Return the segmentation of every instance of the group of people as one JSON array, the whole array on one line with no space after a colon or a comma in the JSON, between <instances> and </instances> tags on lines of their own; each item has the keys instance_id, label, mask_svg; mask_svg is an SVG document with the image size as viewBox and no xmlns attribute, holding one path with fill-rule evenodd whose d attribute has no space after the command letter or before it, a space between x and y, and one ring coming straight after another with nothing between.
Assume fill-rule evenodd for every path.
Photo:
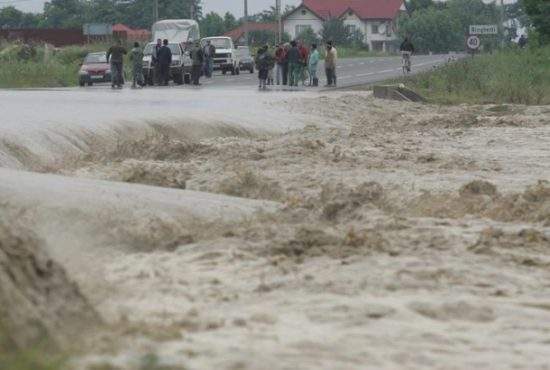
<instances>
[{"instance_id":1,"label":"group of people","mask_svg":"<svg viewBox=\"0 0 550 370\"><path fill-rule=\"evenodd\" d=\"M297 86L300 82L305 85L314 86L318 86L318 78L317 74L318 66L321 57L316 44L312 44L308 49L304 43L297 41L293 41L289 43L276 45L274 53L270 53L268 44L259 49L255 61L258 70L259 86L260 89L266 89L266 85L278 85ZM337 51L332 42L330 41L326 44L325 57L325 70L327 81L326 87L336 86L337 80L336 73Z\"/></svg>"},{"instance_id":2,"label":"group of people","mask_svg":"<svg viewBox=\"0 0 550 370\"><path fill-rule=\"evenodd\" d=\"M195 85L199 85L200 76L212 77L213 69L213 60L215 53L215 48L208 40L203 48L198 40L190 47L189 54L192 61L191 74L191 82ZM170 68L172 64L173 55L167 39L162 40L158 39L156 44L153 48L151 58L151 64L153 73L152 82L162 86L168 86L170 78ZM129 53L119 40L118 42L107 50L107 62L111 67L111 82L112 88L121 88L124 83L123 70L123 64L124 56ZM132 88L144 87L145 83L145 79L143 71L143 59L144 55L143 50L139 43L135 42L130 52L129 57L132 67Z\"/></svg>"}]
</instances>

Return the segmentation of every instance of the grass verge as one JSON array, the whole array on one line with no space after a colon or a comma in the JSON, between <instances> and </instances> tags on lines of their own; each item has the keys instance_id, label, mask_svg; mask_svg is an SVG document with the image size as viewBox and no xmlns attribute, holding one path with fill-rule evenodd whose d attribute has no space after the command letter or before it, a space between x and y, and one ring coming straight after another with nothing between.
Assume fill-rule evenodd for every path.
<instances>
[{"instance_id":1,"label":"grass verge","mask_svg":"<svg viewBox=\"0 0 550 370\"><path fill-rule=\"evenodd\" d=\"M544 48L508 49L489 54L479 55L448 64L433 71L427 72L393 81L392 82L402 83L423 95L432 103L447 104L456 104L465 103L476 104L491 103L500 104L504 103L517 104L537 105L550 104L550 47Z\"/></svg>"}]
</instances>

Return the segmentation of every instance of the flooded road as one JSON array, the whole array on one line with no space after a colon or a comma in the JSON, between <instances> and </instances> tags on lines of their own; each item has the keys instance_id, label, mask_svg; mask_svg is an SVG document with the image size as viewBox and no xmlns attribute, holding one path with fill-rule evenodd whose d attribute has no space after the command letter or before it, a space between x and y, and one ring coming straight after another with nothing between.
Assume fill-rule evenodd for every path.
<instances>
[{"instance_id":1,"label":"flooded road","mask_svg":"<svg viewBox=\"0 0 550 370\"><path fill-rule=\"evenodd\" d=\"M116 369L136 369L151 363L173 369L469 369L482 367L504 369L547 369L550 295L550 108L517 106L437 106L376 100L368 92L287 92L261 93L239 89L159 89L110 91L110 90L0 91L0 167L0 210L36 234L42 249L61 265L107 326L85 334L80 354L73 359L72 368L89 370L101 365Z\"/></svg>"}]
</instances>

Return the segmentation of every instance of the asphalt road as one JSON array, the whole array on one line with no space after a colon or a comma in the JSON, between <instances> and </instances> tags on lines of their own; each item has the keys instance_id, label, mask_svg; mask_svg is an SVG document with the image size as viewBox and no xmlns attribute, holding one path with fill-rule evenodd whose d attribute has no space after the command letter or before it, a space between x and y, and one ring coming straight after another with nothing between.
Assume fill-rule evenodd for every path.
<instances>
[{"instance_id":1,"label":"asphalt road","mask_svg":"<svg viewBox=\"0 0 550 370\"><path fill-rule=\"evenodd\" d=\"M375 82L397 77L402 75L402 58L393 56L391 57L349 58L339 60L337 67L337 75L339 87L349 86ZM216 71L212 79L201 78L201 83L205 86L255 86L258 82L257 77L257 73L241 72L240 76L223 75ZM440 65L448 61L449 55L446 54L442 55L427 55L413 56L412 63L412 73L428 70L435 66ZM323 62L321 61L319 67L318 73L320 80L320 89L326 84L326 79L324 75Z\"/></svg>"}]
</instances>

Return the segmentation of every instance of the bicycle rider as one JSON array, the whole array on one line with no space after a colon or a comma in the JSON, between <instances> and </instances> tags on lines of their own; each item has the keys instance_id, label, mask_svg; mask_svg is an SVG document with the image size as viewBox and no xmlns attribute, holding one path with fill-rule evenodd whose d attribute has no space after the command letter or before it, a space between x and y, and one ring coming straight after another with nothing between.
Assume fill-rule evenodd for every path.
<instances>
[{"instance_id":1,"label":"bicycle rider","mask_svg":"<svg viewBox=\"0 0 550 370\"><path fill-rule=\"evenodd\" d=\"M405 38L400 47L400 51L402 54L403 59L405 64L407 68L407 72L411 72L411 56L414 52L415 51L414 46L407 36Z\"/></svg>"}]
</instances>

